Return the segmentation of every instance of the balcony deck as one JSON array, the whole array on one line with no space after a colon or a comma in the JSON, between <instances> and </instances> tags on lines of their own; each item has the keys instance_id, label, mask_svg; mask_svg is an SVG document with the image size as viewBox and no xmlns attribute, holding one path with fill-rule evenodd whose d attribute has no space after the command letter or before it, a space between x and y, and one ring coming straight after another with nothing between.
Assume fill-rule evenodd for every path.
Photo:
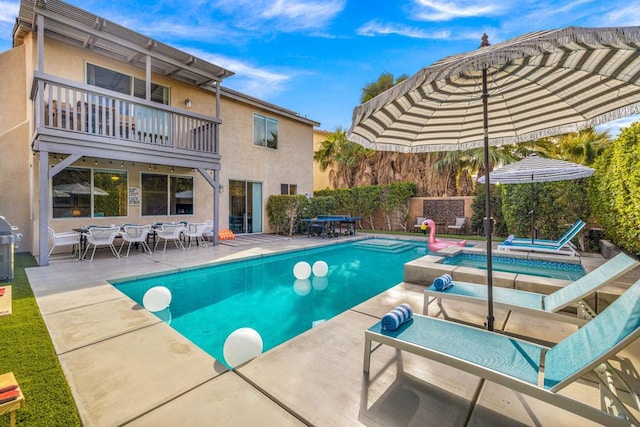
<instances>
[{"instance_id":1,"label":"balcony deck","mask_svg":"<svg viewBox=\"0 0 640 427\"><path fill-rule=\"evenodd\" d=\"M121 94L49 75L40 74L35 77L33 94L35 122L34 150L109 158L190 167L203 167L207 169L218 169L220 157L217 126L221 123L219 119Z\"/></svg>"}]
</instances>

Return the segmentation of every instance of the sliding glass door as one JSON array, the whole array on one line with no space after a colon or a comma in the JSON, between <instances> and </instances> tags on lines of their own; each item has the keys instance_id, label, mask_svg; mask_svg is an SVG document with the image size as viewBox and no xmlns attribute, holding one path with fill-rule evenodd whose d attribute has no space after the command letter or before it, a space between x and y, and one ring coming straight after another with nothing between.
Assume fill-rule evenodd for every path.
<instances>
[{"instance_id":1,"label":"sliding glass door","mask_svg":"<svg viewBox=\"0 0 640 427\"><path fill-rule=\"evenodd\" d=\"M252 233L259 233L263 231L262 222L262 187L261 183L242 181L229 181L229 227L235 234Z\"/></svg>"}]
</instances>

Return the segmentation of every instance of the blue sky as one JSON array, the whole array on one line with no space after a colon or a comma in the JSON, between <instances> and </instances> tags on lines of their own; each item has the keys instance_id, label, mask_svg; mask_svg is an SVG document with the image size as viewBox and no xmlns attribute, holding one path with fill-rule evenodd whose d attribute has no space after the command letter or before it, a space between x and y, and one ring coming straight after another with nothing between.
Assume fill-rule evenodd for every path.
<instances>
[{"instance_id":1,"label":"blue sky","mask_svg":"<svg viewBox=\"0 0 640 427\"><path fill-rule=\"evenodd\" d=\"M635 3L606 0L447 0L443 1L427 0L270 0L70 0L69 3L234 71L236 75L224 80L223 85L286 108L321 123L320 129L332 131L337 127L350 128L352 110L359 102L362 88L384 72L409 75L445 56L476 49L484 31L493 44L530 31L575 26L595 27L640 25L640 10ZM11 48L12 29L18 9L18 1L0 0L0 52ZM615 136L618 127L629 125L632 119L624 119L609 126Z\"/></svg>"}]
</instances>

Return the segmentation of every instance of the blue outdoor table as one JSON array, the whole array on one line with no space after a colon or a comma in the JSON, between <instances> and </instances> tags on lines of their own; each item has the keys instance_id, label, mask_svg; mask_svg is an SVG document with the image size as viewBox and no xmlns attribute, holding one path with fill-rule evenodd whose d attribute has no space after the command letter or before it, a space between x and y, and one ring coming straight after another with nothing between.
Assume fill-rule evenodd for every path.
<instances>
[{"instance_id":1,"label":"blue outdoor table","mask_svg":"<svg viewBox=\"0 0 640 427\"><path fill-rule=\"evenodd\" d=\"M316 233L323 237L336 237L344 233L346 235L353 235L356 233L356 229L355 225L357 220L361 220L363 217L355 217L336 215L318 215L318 218L306 218L301 221L308 223L308 237ZM343 233L343 225L345 229Z\"/></svg>"}]
</instances>

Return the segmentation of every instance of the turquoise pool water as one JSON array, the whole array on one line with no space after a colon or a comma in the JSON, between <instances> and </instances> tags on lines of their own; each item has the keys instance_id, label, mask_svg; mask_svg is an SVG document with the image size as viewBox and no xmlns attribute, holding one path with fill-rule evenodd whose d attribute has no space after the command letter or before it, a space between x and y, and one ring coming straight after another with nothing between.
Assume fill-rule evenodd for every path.
<instances>
[{"instance_id":1,"label":"turquoise pool water","mask_svg":"<svg viewBox=\"0 0 640 427\"><path fill-rule=\"evenodd\" d=\"M545 277L575 281L585 275L584 270L580 264L521 259L501 256L492 256L492 270L497 271L510 272ZM486 265L487 257L484 255L468 254L461 254L445 259L444 264L464 266L486 270Z\"/></svg>"},{"instance_id":2,"label":"turquoise pool water","mask_svg":"<svg viewBox=\"0 0 640 427\"><path fill-rule=\"evenodd\" d=\"M337 315L403 281L403 263L428 254L426 243L381 239L369 239L360 241L272 256L126 282L114 283L117 288L141 305L145 292L153 286L166 286L172 293L170 309L156 314L173 328L224 364L223 345L228 335L238 328L247 327L255 329L262 336L264 352L310 329L315 325ZM293 273L294 265L301 260L311 264L320 260L328 263L329 271L325 277L311 277L307 280L297 280Z\"/></svg>"}]
</instances>

